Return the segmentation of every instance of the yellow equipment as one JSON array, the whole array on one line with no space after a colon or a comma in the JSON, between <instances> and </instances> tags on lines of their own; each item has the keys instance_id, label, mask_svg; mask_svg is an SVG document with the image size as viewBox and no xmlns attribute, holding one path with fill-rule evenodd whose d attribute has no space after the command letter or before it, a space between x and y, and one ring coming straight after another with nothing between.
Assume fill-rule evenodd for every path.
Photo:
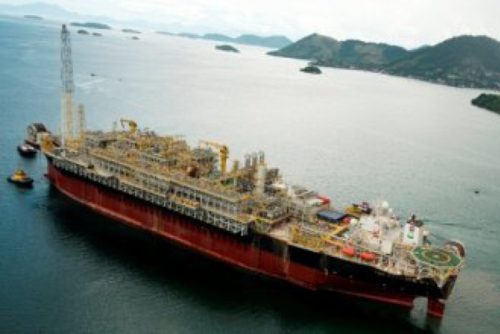
<instances>
[{"instance_id":1,"label":"yellow equipment","mask_svg":"<svg viewBox=\"0 0 500 334\"><path fill-rule=\"evenodd\" d=\"M46 133L42 135L41 140L41 150L44 152L49 152L53 150L54 148L54 139L47 133Z\"/></svg>"},{"instance_id":2,"label":"yellow equipment","mask_svg":"<svg viewBox=\"0 0 500 334\"><path fill-rule=\"evenodd\" d=\"M129 129L130 134L135 134L137 130L138 125L137 124L135 121L126 119L120 119L120 123L123 129L124 128L125 130L125 124L127 124Z\"/></svg>"},{"instance_id":3,"label":"yellow equipment","mask_svg":"<svg viewBox=\"0 0 500 334\"><path fill-rule=\"evenodd\" d=\"M202 144L213 147L219 150L220 160L220 169L222 174L226 173L227 164L227 160L229 155L229 149L226 145L214 142L208 141L200 141L200 144Z\"/></svg>"},{"instance_id":4,"label":"yellow equipment","mask_svg":"<svg viewBox=\"0 0 500 334\"><path fill-rule=\"evenodd\" d=\"M12 180L17 181L26 179L27 177L26 173L21 169L17 169L19 170L16 170L12 176L11 175Z\"/></svg>"}]
</instances>

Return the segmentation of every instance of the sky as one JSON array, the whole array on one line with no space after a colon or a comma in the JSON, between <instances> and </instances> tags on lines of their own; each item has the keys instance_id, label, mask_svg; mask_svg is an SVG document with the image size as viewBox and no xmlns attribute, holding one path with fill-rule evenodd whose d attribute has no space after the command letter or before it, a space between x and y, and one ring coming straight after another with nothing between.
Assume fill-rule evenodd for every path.
<instances>
[{"instance_id":1,"label":"sky","mask_svg":"<svg viewBox=\"0 0 500 334\"><path fill-rule=\"evenodd\" d=\"M217 32L234 36L243 33L252 33L264 35L281 34L295 40L314 32L330 36L340 40L354 39L395 44L410 48L437 43L452 36L464 34L485 35L500 40L500 0L47 0L43 2L60 5L67 10L87 15L105 16L116 20L134 22L147 22L152 27L164 28L178 32L182 31L198 33ZM22 4L34 2L33 0L0 0L3 4Z\"/></svg>"}]
</instances>

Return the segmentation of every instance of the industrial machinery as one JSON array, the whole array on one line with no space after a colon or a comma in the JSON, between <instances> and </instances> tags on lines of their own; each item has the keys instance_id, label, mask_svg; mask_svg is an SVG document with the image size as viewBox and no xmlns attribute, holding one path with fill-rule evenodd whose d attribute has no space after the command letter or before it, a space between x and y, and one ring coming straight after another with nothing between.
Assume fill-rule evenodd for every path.
<instances>
[{"instance_id":1,"label":"industrial machinery","mask_svg":"<svg viewBox=\"0 0 500 334\"><path fill-rule=\"evenodd\" d=\"M213 147L219 150L220 162L220 170L222 174L226 174L226 169L227 161L229 154L229 150L227 146L219 143L209 141L205 141L203 140L199 142L201 143L200 144Z\"/></svg>"},{"instance_id":2,"label":"industrial machinery","mask_svg":"<svg viewBox=\"0 0 500 334\"><path fill-rule=\"evenodd\" d=\"M126 119L120 119L120 123L123 129L124 128L125 130L125 125L128 125L128 128L131 135L135 134L137 130L137 124L135 121Z\"/></svg>"}]
</instances>

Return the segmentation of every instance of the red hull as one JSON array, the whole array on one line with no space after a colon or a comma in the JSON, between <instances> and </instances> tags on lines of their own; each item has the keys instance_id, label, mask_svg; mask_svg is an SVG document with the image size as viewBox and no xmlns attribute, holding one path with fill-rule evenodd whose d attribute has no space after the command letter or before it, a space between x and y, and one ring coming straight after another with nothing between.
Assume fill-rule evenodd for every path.
<instances>
[{"instance_id":1,"label":"red hull","mask_svg":"<svg viewBox=\"0 0 500 334\"><path fill-rule=\"evenodd\" d=\"M364 282L352 280L331 273L327 273L288 260L253 246L251 242L242 242L239 237L223 232L162 208L141 201L71 175L63 173L49 162L48 169L48 178L57 189L67 196L101 214L134 227L146 230L210 257L254 272L280 279L314 290L320 289L336 291L342 293L411 308L416 296L395 291L382 290L377 286ZM437 317L442 316L445 305L434 299L429 304L428 313Z\"/></svg>"}]
</instances>

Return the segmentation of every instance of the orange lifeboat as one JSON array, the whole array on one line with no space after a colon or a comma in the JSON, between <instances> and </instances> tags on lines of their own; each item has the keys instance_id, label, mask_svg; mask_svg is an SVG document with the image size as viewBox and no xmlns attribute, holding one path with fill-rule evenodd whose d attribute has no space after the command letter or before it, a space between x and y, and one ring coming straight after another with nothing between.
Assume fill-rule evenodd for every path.
<instances>
[{"instance_id":1,"label":"orange lifeboat","mask_svg":"<svg viewBox=\"0 0 500 334\"><path fill-rule=\"evenodd\" d=\"M353 247L347 246L343 248L342 249L342 253L347 256L350 257L354 257L356 253L355 249Z\"/></svg>"},{"instance_id":2,"label":"orange lifeboat","mask_svg":"<svg viewBox=\"0 0 500 334\"><path fill-rule=\"evenodd\" d=\"M372 262L376 259L376 255L374 253L368 252L362 252L360 255L361 260L368 262Z\"/></svg>"}]
</instances>

